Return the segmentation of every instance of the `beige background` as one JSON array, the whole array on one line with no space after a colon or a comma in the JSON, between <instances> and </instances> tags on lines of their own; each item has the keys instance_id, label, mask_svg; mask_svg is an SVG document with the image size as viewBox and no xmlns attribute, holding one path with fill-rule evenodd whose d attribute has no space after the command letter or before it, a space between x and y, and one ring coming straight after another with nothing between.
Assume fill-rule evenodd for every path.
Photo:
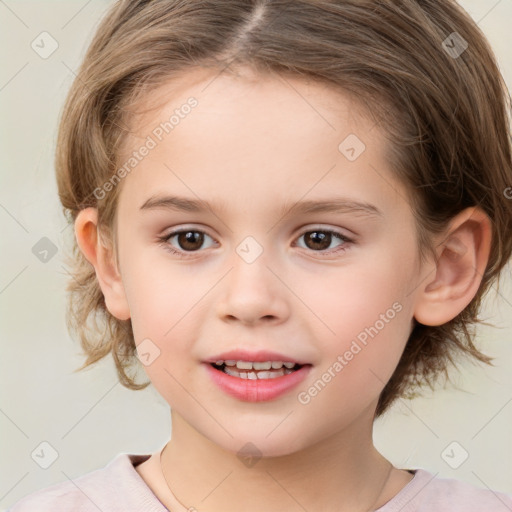
<instances>
[{"instance_id":1,"label":"beige background","mask_svg":"<svg viewBox=\"0 0 512 512\"><path fill-rule=\"evenodd\" d=\"M66 274L60 258L70 229L60 211L53 169L53 155L58 116L66 94L96 24L110 3L104 0L18 1L0 1L0 52L3 65L0 72L1 138L2 160L0 198L1 247L0 296L2 356L0 360L1 389L0 404L1 459L0 464L0 511L30 492L67 479L72 479L104 466L118 453L149 453L161 447L168 438L170 427L168 406L152 388L133 393L119 384L110 359L83 373L71 373L81 364L78 345L67 333L64 319ZM375 446L398 467L422 467L440 475L455 478L480 486L512 493L512 293L509 267L499 292L488 298L483 317L499 328L480 328L478 343L485 352L496 357L496 368L464 365L460 374L452 373L460 390L449 387L412 402L399 401L394 409L375 425ZM511 32L512 0L465 0L461 2L489 38L510 88L512 81ZM56 51L44 60L31 47L31 42L45 30L59 43ZM30 456L45 441L56 450L58 457L48 469L42 469ZM32 247L45 236L56 245L57 254L45 264L33 255ZM465 449L469 457L455 470L443 458L445 448L457 441L451 460L459 458Z\"/></svg>"}]
</instances>

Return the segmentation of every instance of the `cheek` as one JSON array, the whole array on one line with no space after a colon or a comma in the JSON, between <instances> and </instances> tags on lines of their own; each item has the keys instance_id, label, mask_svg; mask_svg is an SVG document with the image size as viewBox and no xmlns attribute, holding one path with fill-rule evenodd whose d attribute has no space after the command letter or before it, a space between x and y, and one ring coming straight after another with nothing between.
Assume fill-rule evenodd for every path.
<instances>
[{"instance_id":1,"label":"cheek","mask_svg":"<svg viewBox=\"0 0 512 512\"><path fill-rule=\"evenodd\" d=\"M136 340L148 337L164 340L172 336L177 326L193 307L200 307L200 302L207 290L213 286L214 281L208 277L200 274L185 264L178 264L167 256L164 248L156 247L152 247L137 251L135 247L126 258L123 280L132 318L132 323Z\"/></svg>"},{"instance_id":2,"label":"cheek","mask_svg":"<svg viewBox=\"0 0 512 512\"><path fill-rule=\"evenodd\" d=\"M311 323L316 322L320 339L335 336L340 341L355 337L366 328L377 323L378 330L384 330L400 316L397 311L403 308L405 299L403 274L407 272L406 268L397 269L392 266L376 262L367 264L356 264L341 268L331 269L322 276L316 277L313 282L307 283L303 280L298 281L302 284L297 287L297 294L310 309L304 314L311 319Z\"/></svg>"},{"instance_id":3,"label":"cheek","mask_svg":"<svg viewBox=\"0 0 512 512\"><path fill-rule=\"evenodd\" d=\"M186 288L181 288L174 280L154 279L155 267L151 272L139 272L135 270L131 273L127 294L131 313L131 323L138 354L146 373L158 391L167 399L182 392L177 382L182 382L183 378L192 363L190 356L188 342L191 326L189 322L193 315L187 315L192 307L199 299L191 292L194 297L187 297ZM176 289L181 290L177 294Z\"/></svg>"},{"instance_id":4,"label":"cheek","mask_svg":"<svg viewBox=\"0 0 512 512\"><path fill-rule=\"evenodd\" d=\"M376 397L392 374L397 365L406 343L410 326L410 298L406 297L405 285L408 268L397 268L391 256L387 262L381 259L372 265L351 266L349 272L344 270L336 277L323 281L323 285L316 288L314 293L310 291L305 301L322 322L314 320L318 326L315 334L317 346L322 354L321 372L327 372L336 375L332 382L332 391L341 401L356 391L361 399L366 396L368 400Z\"/></svg>"}]
</instances>

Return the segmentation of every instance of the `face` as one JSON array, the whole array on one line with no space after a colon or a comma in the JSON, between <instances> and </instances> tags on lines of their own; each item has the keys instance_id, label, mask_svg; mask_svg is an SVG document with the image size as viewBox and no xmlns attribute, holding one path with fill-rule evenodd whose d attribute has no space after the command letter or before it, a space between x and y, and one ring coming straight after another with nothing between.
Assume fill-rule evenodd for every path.
<instances>
[{"instance_id":1,"label":"face","mask_svg":"<svg viewBox=\"0 0 512 512\"><path fill-rule=\"evenodd\" d=\"M117 216L119 267L139 355L146 354L145 370L158 392L189 425L219 446L236 452L250 440L264 455L275 456L302 450L347 428L370 409L373 413L379 395L398 363L411 328L415 284L419 282L415 226L404 188L395 180L384 156L387 143L378 125L362 116L348 98L326 86L288 78L212 75L193 70L182 81L161 87L151 99L166 99L164 105L135 119L134 134L125 145L124 163L137 151L137 163L122 181ZM238 350L279 352L290 361L306 362L300 379L296 378L283 393L256 402L247 382L234 377L246 397L233 395L217 385L209 360L223 352ZM202 211L165 206L140 208L152 198L172 196L210 204ZM303 201L314 203L339 202L339 209L299 209ZM174 113L173 126L165 125Z\"/></svg>"}]
</instances>

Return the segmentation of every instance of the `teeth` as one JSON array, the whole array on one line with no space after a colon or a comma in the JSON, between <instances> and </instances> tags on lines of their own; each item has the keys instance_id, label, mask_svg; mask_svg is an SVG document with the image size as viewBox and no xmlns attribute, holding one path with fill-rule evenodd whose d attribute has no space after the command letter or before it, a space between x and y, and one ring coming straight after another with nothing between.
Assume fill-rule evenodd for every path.
<instances>
[{"instance_id":1,"label":"teeth","mask_svg":"<svg viewBox=\"0 0 512 512\"><path fill-rule=\"evenodd\" d=\"M266 362L256 362L252 363L252 367L256 370L269 370L273 364L269 361Z\"/></svg>"},{"instance_id":2,"label":"teeth","mask_svg":"<svg viewBox=\"0 0 512 512\"><path fill-rule=\"evenodd\" d=\"M290 369L295 366L295 362L268 361L264 362L237 361L233 360L218 360L215 364L219 366L223 364L229 367L235 367L239 369L248 370L262 370L279 369L283 367Z\"/></svg>"},{"instance_id":3,"label":"teeth","mask_svg":"<svg viewBox=\"0 0 512 512\"><path fill-rule=\"evenodd\" d=\"M283 376L292 373L292 369L282 369L278 371L270 371L248 372L239 372L232 368L226 366L224 370L228 375L239 378L248 380L252 380L271 379Z\"/></svg>"},{"instance_id":4,"label":"teeth","mask_svg":"<svg viewBox=\"0 0 512 512\"><path fill-rule=\"evenodd\" d=\"M249 362L241 361L237 361L236 363L236 367L240 369L243 369L248 370L253 369L253 363Z\"/></svg>"}]
</instances>

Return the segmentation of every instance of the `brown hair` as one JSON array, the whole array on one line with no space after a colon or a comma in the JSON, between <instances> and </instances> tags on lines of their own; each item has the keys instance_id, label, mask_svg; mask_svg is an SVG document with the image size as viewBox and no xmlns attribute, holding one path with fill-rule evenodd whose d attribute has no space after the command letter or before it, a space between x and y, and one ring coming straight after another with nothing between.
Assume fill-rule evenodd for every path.
<instances>
[{"instance_id":1,"label":"brown hair","mask_svg":"<svg viewBox=\"0 0 512 512\"><path fill-rule=\"evenodd\" d=\"M492 244L489 261L477 294L468 306L450 322L436 327L416 323L395 371L380 395L375 417L380 416L397 397L414 397L413 389L433 384L441 373L448 377L447 367L456 354L470 356L489 364L493 360L476 349L472 340L481 301L509 259L512 249L512 203L506 191L511 190L512 172L509 120L510 97L489 44L473 20L454 0L208 0L197 2L182 0L120 0L110 8L97 29L64 105L57 143L56 166L59 195L65 213L74 221L81 208L92 206L98 209L99 224L108 244L115 248L115 212L120 187L115 187L102 200L97 199L93 191L113 176L119 163L119 150L127 135L131 108L145 93L196 66L220 71L242 65L262 73L274 73L316 80L346 93L379 123L389 141L389 159L401 182L406 185L416 220L419 252L423 261L427 253L433 254L432 235L442 233L450 219L468 206L480 206L492 221ZM121 383L131 389L144 389L150 382L137 384L128 371L131 365L139 366L130 320L120 321L108 312L93 267L78 249L75 240L71 257L70 299L67 314L68 327L77 333L87 359L78 371L112 353Z\"/></svg>"}]
</instances>

